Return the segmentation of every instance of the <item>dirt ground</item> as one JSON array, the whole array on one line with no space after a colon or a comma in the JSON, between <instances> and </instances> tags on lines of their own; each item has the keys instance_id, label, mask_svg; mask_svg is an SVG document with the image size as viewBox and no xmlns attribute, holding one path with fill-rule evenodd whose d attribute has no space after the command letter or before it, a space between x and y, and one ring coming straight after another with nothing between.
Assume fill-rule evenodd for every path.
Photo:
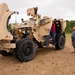
<instances>
[{"instance_id":1,"label":"dirt ground","mask_svg":"<svg viewBox=\"0 0 75 75\"><path fill-rule=\"evenodd\" d=\"M15 58L15 56L11 56L5 57L0 55L0 75L75 75L75 54L71 52L73 52L73 49L71 43L71 37L70 39L71 35L69 34L67 34L66 39L67 39L66 42L65 48L62 50L56 51L54 46L51 46L51 48L46 48L37 50L37 52L33 60L32 60L28 62L24 62L22 63Z\"/></svg>"}]
</instances>

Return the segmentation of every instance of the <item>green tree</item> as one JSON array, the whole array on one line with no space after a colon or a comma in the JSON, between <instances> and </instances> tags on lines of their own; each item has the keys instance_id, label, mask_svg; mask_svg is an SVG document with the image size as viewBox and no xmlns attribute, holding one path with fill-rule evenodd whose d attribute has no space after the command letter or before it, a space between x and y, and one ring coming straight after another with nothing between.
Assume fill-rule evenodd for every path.
<instances>
[{"instance_id":1,"label":"green tree","mask_svg":"<svg viewBox=\"0 0 75 75\"><path fill-rule=\"evenodd\" d=\"M75 20L70 20L72 21L66 20L66 33L71 33L72 31L72 29L75 25Z\"/></svg>"},{"instance_id":2,"label":"green tree","mask_svg":"<svg viewBox=\"0 0 75 75\"><path fill-rule=\"evenodd\" d=\"M8 30L12 29L11 28L11 24L8 24L7 27Z\"/></svg>"}]
</instances>

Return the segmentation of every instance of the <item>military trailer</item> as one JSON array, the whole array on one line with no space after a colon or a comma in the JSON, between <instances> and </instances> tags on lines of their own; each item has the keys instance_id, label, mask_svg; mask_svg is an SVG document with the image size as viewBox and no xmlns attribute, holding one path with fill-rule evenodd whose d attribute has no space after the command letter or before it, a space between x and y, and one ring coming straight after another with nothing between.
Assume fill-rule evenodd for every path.
<instances>
[{"instance_id":1,"label":"military trailer","mask_svg":"<svg viewBox=\"0 0 75 75\"><path fill-rule=\"evenodd\" d=\"M50 31L52 24L53 21L56 25L56 44L53 43L54 39L52 37L52 40L48 42L50 42L50 44L55 45L56 50L60 50L64 48L65 46L65 35L66 21L65 21L62 19L60 19L52 20L52 17L50 17L46 16L42 17L38 14L37 15L38 7L28 8L27 13L28 16L32 16L33 17L28 19L30 20L26 20L25 23L21 24L23 23L15 23L11 24L11 28L12 29L8 30L8 23L11 17L11 15L17 13L14 11L10 11L7 5L8 4L2 3L4 4L0 4L0 11L1 9L0 14L0 48L1 54L5 56L13 54L15 54L15 55L17 58L18 59L23 62L29 61L33 59L35 55L37 47L39 48L43 48L46 47L46 36L49 35L50 35ZM56 24L58 21L58 25Z\"/></svg>"}]
</instances>

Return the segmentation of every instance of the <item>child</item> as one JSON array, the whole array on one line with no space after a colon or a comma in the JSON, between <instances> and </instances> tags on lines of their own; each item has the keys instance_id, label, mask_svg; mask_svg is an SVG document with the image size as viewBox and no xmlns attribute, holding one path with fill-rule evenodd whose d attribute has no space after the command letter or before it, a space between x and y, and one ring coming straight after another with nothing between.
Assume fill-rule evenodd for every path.
<instances>
[{"instance_id":1,"label":"child","mask_svg":"<svg viewBox=\"0 0 75 75\"><path fill-rule=\"evenodd\" d=\"M75 27L73 27L73 31L71 37L72 41L72 45L74 49L74 52L72 53L75 53Z\"/></svg>"}]
</instances>

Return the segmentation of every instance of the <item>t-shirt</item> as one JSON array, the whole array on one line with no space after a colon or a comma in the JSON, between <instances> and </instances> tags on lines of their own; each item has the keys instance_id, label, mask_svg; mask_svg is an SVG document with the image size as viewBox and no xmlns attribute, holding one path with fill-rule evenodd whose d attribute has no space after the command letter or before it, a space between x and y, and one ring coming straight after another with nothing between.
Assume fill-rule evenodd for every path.
<instances>
[{"instance_id":1,"label":"t-shirt","mask_svg":"<svg viewBox=\"0 0 75 75\"><path fill-rule=\"evenodd\" d=\"M75 40L75 31L73 31L72 34L71 38L73 39L71 40Z\"/></svg>"},{"instance_id":2,"label":"t-shirt","mask_svg":"<svg viewBox=\"0 0 75 75\"><path fill-rule=\"evenodd\" d=\"M73 31L72 34L71 39L72 37L72 45L75 46L75 31Z\"/></svg>"},{"instance_id":3,"label":"t-shirt","mask_svg":"<svg viewBox=\"0 0 75 75\"><path fill-rule=\"evenodd\" d=\"M52 32L56 32L55 24L53 22L52 27Z\"/></svg>"}]
</instances>

